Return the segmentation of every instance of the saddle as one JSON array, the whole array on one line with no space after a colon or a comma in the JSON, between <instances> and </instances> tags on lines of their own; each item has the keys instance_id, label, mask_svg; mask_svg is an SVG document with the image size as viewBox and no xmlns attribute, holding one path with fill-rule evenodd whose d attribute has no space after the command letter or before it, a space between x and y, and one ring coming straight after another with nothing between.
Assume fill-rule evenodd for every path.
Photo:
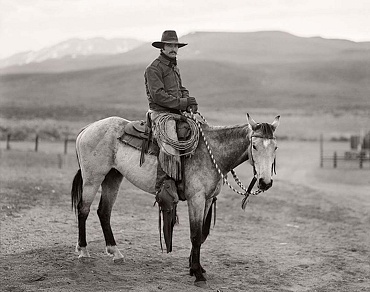
<instances>
[{"instance_id":1,"label":"saddle","mask_svg":"<svg viewBox=\"0 0 370 292\"><path fill-rule=\"evenodd\" d=\"M134 121L130 122L126 125L125 124L124 132L129 135L136 137L140 139L148 139L148 138L151 133L151 122L150 118L147 117L147 121L142 120L138 121ZM181 141L187 140L189 137L191 133L190 127L188 123L187 124L186 119L178 119L176 124L177 132L178 139Z\"/></svg>"},{"instance_id":2,"label":"saddle","mask_svg":"<svg viewBox=\"0 0 370 292\"><path fill-rule=\"evenodd\" d=\"M140 120L132 121L125 125L123 135L119 139L120 141L137 149L142 151L140 162L140 167L144 161L144 154L146 153L158 156L159 154L159 148L157 143L155 139L152 135L152 126L150 117L150 113L146 113L146 120ZM188 139L191 134L190 126L186 121L186 119L182 119L178 118L177 123L177 135L179 140L184 141Z\"/></svg>"},{"instance_id":3,"label":"saddle","mask_svg":"<svg viewBox=\"0 0 370 292\"><path fill-rule=\"evenodd\" d=\"M140 166L144 163L145 155L146 154L158 156L160 150L156 142L152 138L152 130L150 116L148 112L146 115L146 121L142 120L138 121L132 121L125 125L123 135L118 139L122 142L141 151Z\"/></svg>"},{"instance_id":4,"label":"saddle","mask_svg":"<svg viewBox=\"0 0 370 292\"><path fill-rule=\"evenodd\" d=\"M148 139L149 135L149 131L147 122L143 120L139 121L135 121L129 122L126 126L125 124L124 132L129 135L136 137L140 139Z\"/></svg>"}]
</instances>

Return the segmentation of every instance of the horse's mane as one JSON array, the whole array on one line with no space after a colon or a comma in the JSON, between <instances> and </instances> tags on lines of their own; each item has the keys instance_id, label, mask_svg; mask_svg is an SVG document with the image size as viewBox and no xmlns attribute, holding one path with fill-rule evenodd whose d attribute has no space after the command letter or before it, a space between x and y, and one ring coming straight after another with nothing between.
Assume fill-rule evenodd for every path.
<instances>
[{"instance_id":1,"label":"horse's mane","mask_svg":"<svg viewBox=\"0 0 370 292\"><path fill-rule=\"evenodd\" d=\"M229 138L236 137L240 137L241 135L246 136L249 134L250 129L247 124L241 124L243 125L223 126L216 126L204 125L203 128L206 132L219 132L226 131L228 132L228 136ZM267 123L257 123L254 127L253 131L257 133L263 137L270 139L274 139L274 129L271 124Z\"/></svg>"},{"instance_id":2,"label":"horse's mane","mask_svg":"<svg viewBox=\"0 0 370 292\"><path fill-rule=\"evenodd\" d=\"M203 130L210 133L215 132L228 132L228 138L233 138L233 137L237 138L243 136L245 136L244 137L248 135L249 129L247 124L238 125L226 126L212 126L205 124L203 126Z\"/></svg>"}]
</instances>

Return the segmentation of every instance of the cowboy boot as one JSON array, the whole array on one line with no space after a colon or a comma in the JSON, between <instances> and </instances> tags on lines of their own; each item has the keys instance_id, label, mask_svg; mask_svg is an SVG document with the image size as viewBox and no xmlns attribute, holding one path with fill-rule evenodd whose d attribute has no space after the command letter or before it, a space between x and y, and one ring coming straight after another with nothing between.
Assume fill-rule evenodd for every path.
<instances>
[{"instance_id":1,"label":"cowboy boot","mask_svg":"<svg viewBox=\"0 0 370 292\"><path fill-rule=\"evenodd\" d=\"M156 192L156 202L158 203L163 220L163 232L166 245L167 253L172 252L172 242L173 228L176 221L176 214L177 204L179 200L177 193L177 189L175 181L166 174L158 162L157 175L155 188Z\"/></svg>"},{"instance_id":2,"label":"cowboy boot","mask_svg":"<svg viewBox=\"0 0 370 292\"><path fill-rule=\"evenodd\" d=\"M177 193L176 184L173 179L169 178L164 181L159 192L156 195L156 202L158 203L163 220L163 232L166 245L167 253L172 252L172 244L173 228L177 220L177 216L176 212L179 199Z\"/></svg>"}]
</instances>

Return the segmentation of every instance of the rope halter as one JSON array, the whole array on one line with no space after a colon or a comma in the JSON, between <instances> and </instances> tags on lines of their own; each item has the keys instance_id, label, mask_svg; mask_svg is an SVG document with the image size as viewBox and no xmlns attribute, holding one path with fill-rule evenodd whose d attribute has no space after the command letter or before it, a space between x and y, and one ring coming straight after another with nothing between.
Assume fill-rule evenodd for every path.
<instances>
[{"instance_id":1,"label":"rope halter","mask_svg":"<svg viewBox=\"0 0 370 292\"><path fill-rule=\"evenodd\" d=\"M205 136L200 123L196 118L193 112L191 110L189 114L185 112L183 114L188 117L190 116L191 119L194 120L200 132L213 163L217 171L221 177L223 181L223 183L227 185L231 190L240 195L244 196L242 203L242 208L244 211L248 201L248 197L251 195L257 195L264 191L258 189L251 193L252 188L257 180L256 175L256 171L250 183L248 189L246 188L237 176L233 169L230 171L236 183L244 192L239 191L234 188L227 180L227 176L223 174L215 159L211 149ZM206 124L209 124L204 117L198 112L197 113ZM253 167L254 169L254 165L252 163Z\"/></svg>"}]
</instances>

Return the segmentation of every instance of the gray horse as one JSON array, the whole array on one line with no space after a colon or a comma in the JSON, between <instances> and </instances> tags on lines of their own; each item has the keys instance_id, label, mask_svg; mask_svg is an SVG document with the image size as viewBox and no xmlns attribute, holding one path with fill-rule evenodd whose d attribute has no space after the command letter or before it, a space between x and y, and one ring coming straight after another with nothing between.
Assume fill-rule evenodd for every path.
<instances>
[{"instance_id":1,"label":"gray horse","mask_svg":"<svg viewBox=\"0 0 370 292\"><path fill-rule=\"evenodd\" d=\"M200 249L209 232L211 207L213 200L220 192L223 180L219 171L225 176L228 172L247 160L252 164L258 184L258 189L264 191L272 187L272 178L277 146L276 140L273 134L279 124L279 115L275 118L272 124L264 123L256 123L247 113L247 123L243 125L231 126L210 126L206 124L201 125L202 130L205 140L200 141L194 155L185 161L185 195L188 207L192 248L189 259L190 269L190 274L196 277L195 283L198 287L206 284L205 272L200 263ZM93 123L84 128L77 137L76 144L77 155L80 168L74 178L72 186L72 205L77 213L79 234L76 249L81 257L89 257L86 239L86 220L90 211L90 207L101 185L101 197L97 213L100 220L106 243L106 252L112 256L114 261L121 261L123 257L116 244L110 223L111 211L116 199L121 182L124 177L137 187L146 192L155 194L155 182L157 166L157 157L152 155L146 155L144 164L139 167L140 151L123 143L118 139L121 135L124 127L129 121L119 117L110 117ZM208 149L212 149L212 158ZM215 161L218 166L216 170Z\"/></svg>"}]
</instances>

